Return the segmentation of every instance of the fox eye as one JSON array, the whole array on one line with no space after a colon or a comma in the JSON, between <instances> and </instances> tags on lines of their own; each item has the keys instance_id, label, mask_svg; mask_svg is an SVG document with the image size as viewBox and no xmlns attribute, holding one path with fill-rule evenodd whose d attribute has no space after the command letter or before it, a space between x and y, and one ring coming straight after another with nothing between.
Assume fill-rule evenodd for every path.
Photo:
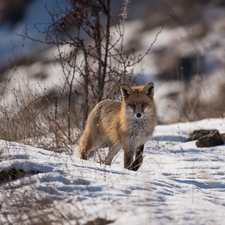
<instances>
[{"instance_id":1,"label":"fox eye","mask_svg":"<svg viewBox=\"0 0 225 225\"><path fill-rule=\"evenodd\" d=\"M136 104L133 103L129 104L131 107L135 107L135 105Z\"/></svg>"},{"instance_id":2,"label":"fox eye","mask_svg":"<svg viewBox=\"0 0 225 225\"><path fill-rule=\"evenodd\" d=\"M142 103L142 105L143 107L147 105L146 103Z\"/></svg>"}]
</instances>

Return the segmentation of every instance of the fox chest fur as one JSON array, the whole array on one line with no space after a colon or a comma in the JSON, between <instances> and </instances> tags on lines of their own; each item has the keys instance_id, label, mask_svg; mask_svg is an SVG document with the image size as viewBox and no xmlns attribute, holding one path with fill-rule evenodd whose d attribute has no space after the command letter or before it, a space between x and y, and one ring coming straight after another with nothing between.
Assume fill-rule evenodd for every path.
<instances>
[{"instance_id":1,"label":"fox chest fur","mask_svg":"<svg viewBox=\"0 0 225 225\"><path fill-rule=\"evenodd\" d=\"M150 139L153 132L155 123L153 114L153 118L135 118L135 117L131 119L127 117L125 112L121 114L120 111L121 111L122 103L120 102L109 100L102 101L107 104L108 108L104 106L98 113L97 126L97 134L101 134L101 135L106 137L114 143L118 142L122 144L120 145L128 144L131 148L132 144L135 148L135 146L143 144ZM101 115L109 115L106 117Z\"/></svg>"},{"instance_id":2,"label":"fox chest fur","mask_svg":"<svg viewBox=\"0 0 225 225\"><path fill-rule=\"evenodd\" d=\"M127 127L127 133L129 133L128 137L125 139L125 143L127 144L129 151L133 151L139 147L140 146L144 144L148 141L150 140L152 134L154 129L154 125L151 125L147 119L139 119L137 120L131 121L129 125Z\"/></svg>"}]
</instances>

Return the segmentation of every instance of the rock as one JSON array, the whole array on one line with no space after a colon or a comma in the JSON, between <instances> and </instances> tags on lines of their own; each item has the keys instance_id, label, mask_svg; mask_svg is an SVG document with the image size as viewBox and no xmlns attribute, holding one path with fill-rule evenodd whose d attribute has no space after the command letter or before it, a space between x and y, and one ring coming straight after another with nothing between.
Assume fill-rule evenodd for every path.
<instances>
[{"instance_id":1,"label":"rock","mask_svg":"<svg viewBox=\"0 0 225 225\"><path fill-rule=\"evenodd\" d=\"M217 132L215 131L220 132L216 129L209 130L201 129L199 130L195 130L189 134L189 141L197 140L202 137L211 133L212 132Z\"/></svg>"},{"instance_id":2,"label":"rock","mask_svg":"<svg viewBox=\"0 0 225 225\"><path fill-rule=\"evenodd\" d=\"M221 136L224 142L225 142L225 133L222 133Z\"/></svg>"},{"instance_id":3,"label":"rock","mask_svg":"<svg viewBox=\"0 0 225 225\"><path fill-rule=\"evenodd\" d=\"M225 144L224 143L224 141L218 130L211 130L209 133L199 138L197 142L196 141L196 146L199 147L211 147L221 145Z\"/></svg>"},{"instance_id":4,"label":"rock","mask_svg":"<svg viewBox=\"0 0 225 225\"><path fill-rule=\"evenodd\" d=\"M90 221L84 224L87 225L103 225L110 224L114 222L113 220L108 220L104 218L97 218L94 220Z\"/></svg>"},{"instance_id":5,"label":"rock","mask_svg":"<svg viewBox=\"0 0 225 225\"><path fill-rule=\"evenodd\" d=\"M35 174L42 173L38 171L26 171L16 168L11 168L13 169L6 170L2 169L0 172L0 184L12 181L12 180L19 179L23 177L27 174L33 174L31 175Z\"/></svg>"}]
</instances>

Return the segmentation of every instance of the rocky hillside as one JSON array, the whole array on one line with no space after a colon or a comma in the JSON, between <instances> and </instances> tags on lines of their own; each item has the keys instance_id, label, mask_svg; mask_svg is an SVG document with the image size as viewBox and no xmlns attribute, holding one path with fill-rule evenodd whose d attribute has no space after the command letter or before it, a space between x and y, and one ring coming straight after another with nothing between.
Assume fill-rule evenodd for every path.
<instances>
[{"instance_id":1,"label":"rocky hillside","mask_svg":"<svg viewBox=\"0 0 225 225\"><path fill-rule=\"evenodd\" d=\"M224 21L225 11L224 1L190 1L186 0L180 1L170 0L150 1L130 1L125 33L124 48L127 54L133 48L136 54L142 54L153 44L150 51L141 63L134 68L134 74L141 74L138 80L141 84L151 80L156 83L156 100L158 108L159 123L171 123L179 121L191 121L208 117L220 117L224 115L225 105L223 100L225 96L224 57L225 41L224 43L225 29ZM45 8L47 2L47 7L51 12L56 9L53 1L36 1L29 0L13 1L2 1L0 8L0 27L1 31L0 36L1 41L0 46L0 73L1 87L13 88L18 88L18 83L13 79L25 74L30 84L35 83L43 90L43 96L51 96L57 92L55 87L63 85L60 66L56 62L54 53L56 48L27 40L23 41L16 33L21 34L27 22L28 31L36 40L44 37L33 28L33 23L41 23L42 29L51 19ZM112 17L115 24L119 22L119 15L121 11L122 4L112 1ZM11 100L10 94L3 88L2 93L4 103ZM82 101L79 90L75 88L73 97ZM65 1L58 1L61 8L66 7ZM20 81L25 81L23 77Z\"/></svg>"}]
</instances>

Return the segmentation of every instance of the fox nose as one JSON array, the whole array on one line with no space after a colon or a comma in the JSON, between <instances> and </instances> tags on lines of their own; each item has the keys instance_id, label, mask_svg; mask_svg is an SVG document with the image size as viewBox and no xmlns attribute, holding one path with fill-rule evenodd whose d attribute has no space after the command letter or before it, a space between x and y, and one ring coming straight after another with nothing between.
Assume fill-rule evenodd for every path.
<instances>
[{"instance_id":1,"label":"fox nose","mask_svg":"<svg viewBox=\"0 0 225 225\"><path fill-rule=\"evenodd\" d=\"M137 113L136 115L139 119L141 117L141 113Z\"/></svg>"}]
</instances>

